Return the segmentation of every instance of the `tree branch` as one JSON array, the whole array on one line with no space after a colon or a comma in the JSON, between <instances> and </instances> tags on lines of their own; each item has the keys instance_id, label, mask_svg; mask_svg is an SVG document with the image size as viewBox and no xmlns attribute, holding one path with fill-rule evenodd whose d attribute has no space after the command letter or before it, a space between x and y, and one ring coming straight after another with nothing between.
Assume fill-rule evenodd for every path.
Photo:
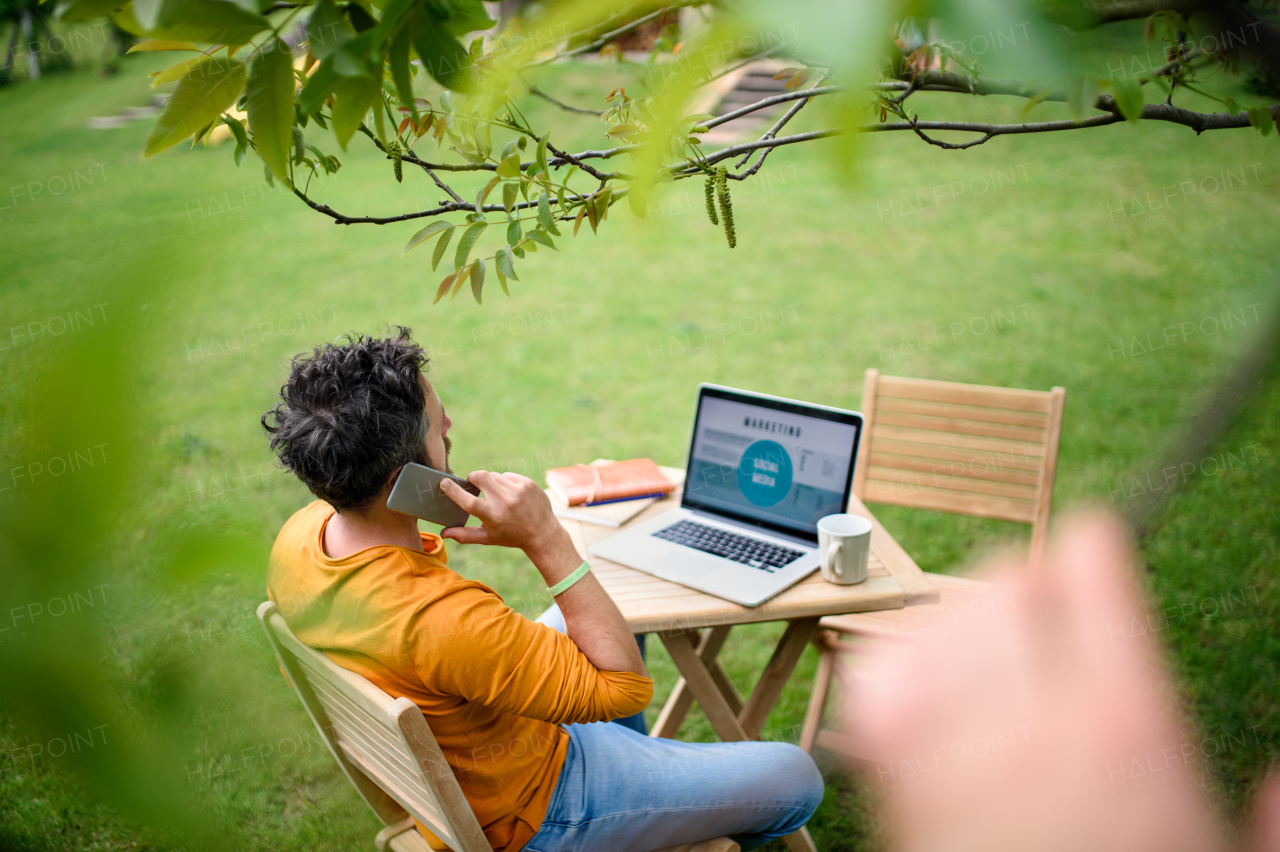
<instances>
[{"instance_id":1,"label":"tree branch","mask_svg":"<svg viewBox=\"0 0 1280 852\"><path fill-rule=\"evenodd\" d=\"M835 86L826 86L771 96L702 123L708 129L718 126L740 117L773 105L800 99L807 100L811 97L841 91L843 87Z\"/></svg>"},{"instance_id":2,"label":"tree branch","mask_svg":"<svg viewBox=\"0 0 1280 852\"><path fill-rule=\"evenodd\" d=\"M574 165L580 169L603 183L611 178L616 177L618 173L603 173L588 164L582 162L581 156L575 156L554 147L547 141L547 148L557 159L547 161L548 165L558 168L566 163Z\"/></svg>"},{"instance_id":3,"label":"tree branch","mask_svg":"<svg viewBox=\"0 0 1280 852\"><path fill-rule=\"evenodd\" d=\"M994 136L1047 132L1103 126L1124 121L1110 95L1100 97L1099 102L1107 104L1110 111L1105 114L1090 116L1079 121L1067 120L1003 125L967 122L927 121L905 121L861 126L859 132L878 132L904 130L912 130L929 142L946 148L960 149L983 143ZM1147 104L1143 106L1142 119L1168 122L1190 127L1198 134L1208 130L1245 128L1250 126L1248 113L1200 113L1165 104ZM978 142L959 145L938 142L920 134L920 130L943 130L985 133L986 137ZM1266 108L1274 116L1280 113L1280 103Z\"/></svg>"},{"instance_id":4,"label":"tree branch","mask_svg":"<svg viewBox=\"0 0 1280 852\"><path fill-rule=\"evenodd\" d=\"M773 139L782 128L809 102L808 97L800 100L787 111L760 139ZM758 172L772 149L764 149L754 166L741 176L744 179ZM752 152L748 152L735 164L735 168L741 168L750 158ZM817 88L825 77L823 74L809 91Z\"/></svg>"},{"instance_id":5,"label":"tree branch","mask_svg":"<svg viewBox=\"0 0 1280 852\"><path fill-rule=\"evenodd\" d=\"M311 208L333 219L336 224L348 225L353 224L372 224L381 225L432 217L451 212L476 212L477 208L474 203L462 201L448 202L443 201L435 208L387 217L351 217L339 213L328 205L315 202L294 186L293 192ZM507 213L507 209L501 204L483 205L482 213ZM537 208L539 201L518 202L510 210L515 211ZM566 201L581 201L587 199L588 195L577 194L566 197ZM550 196L549 204L558 205L559 199L555 196Z\"/></svg>"},{"instance_id":6,"label":"tree branch","mask_svg":"<svg viewBox=\"0 0 1280 852\"><path fill-rule=\"evenodd\" d=\"M886 91L925 91L969 94L985 96L992 95L1008 95L1026 98L1036 98L1041 101L1064 102L1068 100L1066 92L1060 89L1046 93L1030 85L1016 81L977 77L942 70L930 70L916 74L913 78L905 74L902 79L873 85L873 87ZM1145 84L1158 77L1166 76L1178 68L1203 55L1203 51L1197 48L1153 71L1149 77L1139 78L1139 84Z\"/></svg>"},{"instance_id":7,"label":"tree branch","mask_svg":"<svg viewBox=\"0 0 1280 852\"><path fill-rule=\"evenodd\" d=\"M897 110L905 120L862 125L855 130L866 133L910 130L928 144L950 150L962 150L980 145L997 136L1061 131L1111 125L1125 120L1111 95L1101 95L1095 105L1103 112L1082 119L1008 124L920 120ZM712 127L774 104L797 101L760 139L730 146L693 161L689 159L663 168L677 180L705 172L708 166L742 155L738 169L748 161L753 151L763 151L758 160L746 172L726 176L740 182L758 173L769 153L776 148L837 135L842 130L828 129L777 137L777 133L815 96L839 91L841 87L816 85L810 89L769 97L706 123ZM409 149L400 158L422 168L439 188L453 200L440 202L436 208L387 217L350 217L310 199L302 190L292 189L308 206L342 224L388 224L455 212L510 213L501 203L479 207L466 201L436 174L436 170L457 172L496 171L493 163L441 164L421 160ZM1245 128L1251 126L1248 113L1200 113L1165 104L1144 104L1141 118L1189 126L1198 134L1208 130ZM946 90L976 94L1015 94L1025 97L1035 96L1027 86L1007 81L985 80L942 72L928 72L924 86L946 86ZM548 151L555 156L547 164L555 168L572 164L600 182L601 188L610 180L629 177L617 172L600 171L585 160L606 160L638 149L636 144L570 153L547 144ZM953 143L935 139L924 131L978 132L982 137L965 142ZM513 205L512 210L527 210L538 202L523 202ZM1280 114L1280 102L1266 108L1273 118ZM362 126L377 147L387 153L378 139ZM589 196L577 194L570 198L579 202ZM908 93L912 83L901 83Z\"/></svg>"},{"instance_id":8,"label":"tree branch","mask_svg":"<svg viewBox=\"0 0 1280 852\"><path fill-rule=\"evenodd\" d=\"M707 156L705 162L712 165L726 159L745 153L764 148L769 149L833 136L842 133L837 129L827 129L772 139L761 139L728 147ZM699 163L692 163L686 161L666 168L674 175L678 177L696 174L703 171L703 166ZM736 180L742 180L743 176L731 174L727 176Z\"/></svg>"},{"instance_id":9,"label":"tree branch","mask_svg":"<svg viewBox=\"0 0 1280 852\"><path fill-rule=\"evenodd\" d=\"M592 115L598 117L603 115L603 111L598 111L571 105L563 102L542 91L534 85L526 82L531 94L547 101L567 111L582 114Z\"/></svg>"}]
</instances>

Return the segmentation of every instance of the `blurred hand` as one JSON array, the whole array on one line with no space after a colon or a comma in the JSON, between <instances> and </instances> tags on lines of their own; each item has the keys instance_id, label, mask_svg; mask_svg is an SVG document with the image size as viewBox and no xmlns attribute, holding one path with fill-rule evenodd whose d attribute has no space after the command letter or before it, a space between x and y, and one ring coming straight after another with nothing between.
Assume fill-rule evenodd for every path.
<instances>
[{"instance_id":1,"label":"blurred hand","mask_svg":"<svg viewBox=\"0 0 1280 852\"><path fill-rule=\"evenodd\" d=\"M996 565L985 579L1021 586L1027 595L1006 595L1004 605L969 606L943 629L919 634L911 641L880 645L856 686L846 672L850 734L876 751L880 762L868 771L871 786L882 790L895 845L904 852L1020 852L1047 849L1129 852L1213 852L1224 848L1223 832L1202 788L1196 741L1182 720L1159 648L1140 626L1148 624L1134 576L1128 540L1118 521L1095 515L1064 523L1040 573L1031 577L1011 564ZM1280 789L1273 785L1261 796L1256 844L1259 851L1276 842L1280 811Z\"/></svg>"},{"instance_id":2,"label":"blurred hand","mask_svg":"<svg viewBox=\"0 0 1280 852\"><path fill-rule=\"evenodd\" d=\"M463 543L477 543L523 549L537 565L541 556L563 549L566 544L573 551L571 540L553 513L549 499L541 488L530 478L514 473L495 473L481 470L471 473L467 479L483 491L484 497L475 497L447 479L441 481L441 490L463 509L481 520L480 527L451 527L443 530L441 536Z\"/></svg>"}]
</instances>

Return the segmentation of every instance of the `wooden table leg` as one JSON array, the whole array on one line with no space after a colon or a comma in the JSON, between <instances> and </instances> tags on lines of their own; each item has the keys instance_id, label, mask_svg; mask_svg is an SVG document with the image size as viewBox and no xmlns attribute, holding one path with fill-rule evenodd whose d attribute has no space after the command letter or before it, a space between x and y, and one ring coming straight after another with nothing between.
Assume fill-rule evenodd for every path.
<instances>
[{"instance_id":1,"label":"wooden table leg","mask_svg":"<svg viewBox=\"0 0 1280 852\"><path fill-rule=\"evenodd\" d=\"M698 634L690 631L659 634L675 664L682 674L689 690L702 708L721 740L727 742L743 741L749 738L699 653L694 649L694 642L698 641Z\"/></svg>"},{"instance_id":2,"label":"wooden table leg","mask_svg":"<svg viewBox=\"0 0 1280 852\"><path fill-rule=\"evenodd\" d=\"M790 621L769 662L747 701L745 708L738 715L739 724L750 738L758 739L765 723L815 630L819 621L819 617L809 617Z\"/></svg>"},{"instance_id":3,"label":"wooden table leg","mask_svg":"<svg viewBox=\"0 0 1280 852\"><path fill-rule=\"evenodd\" d=\"M818 625L819 617L791 620L745 705L732 706L730 696L737 698L737 693L716 657L727 638L728 628L713 628L700 635L696 631L661 633L661 639L683 677L667 703L652 735L672 737L694 699L700 704L720 739L727 742L759 739L763 726ZM803 827L782 839L790 852L816 852L816 847L807 829Z\"/></svg>"},{"instance_id":4,"label":"wooden table leg","mask_svg":"<svg viewBox=\"0 0 1280 852\"><path fill-rule=\"evenodd\" d=\"M711 627L702 633L698 646L698 656L708 668L709 673L721 691L734 715L740 714L744 702L730 681L722 666L716 659L730 632L731 625ZM674 738L693 702L694 698L685 679L681 677L666 702L650 735L654 737Z\"/></svg>"}]
</instances>

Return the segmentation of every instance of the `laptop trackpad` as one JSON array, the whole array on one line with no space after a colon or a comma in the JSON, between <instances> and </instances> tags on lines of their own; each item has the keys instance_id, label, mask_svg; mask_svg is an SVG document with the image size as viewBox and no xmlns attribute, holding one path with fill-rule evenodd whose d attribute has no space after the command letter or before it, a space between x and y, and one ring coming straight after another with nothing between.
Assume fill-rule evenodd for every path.
<instances>
[{"instance_id":1,"label":"laptop trackpad","mask_svg":"<svg viewBox=\"0 0 1280 852\"><path fill-rule=\"evenodd\" d=\"M719 558L683 548L679 548L651 563L651 569L656 573L683 580L691 580L696 579L723 567L723 562Z\"/></svg>"}]
</instances>

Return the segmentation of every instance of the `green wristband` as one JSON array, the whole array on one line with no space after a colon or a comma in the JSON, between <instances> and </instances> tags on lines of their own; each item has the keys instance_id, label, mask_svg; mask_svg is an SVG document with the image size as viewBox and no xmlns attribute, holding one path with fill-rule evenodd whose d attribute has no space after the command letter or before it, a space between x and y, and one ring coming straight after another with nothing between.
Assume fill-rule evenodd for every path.
<instances>
[{"instance_id":1,"label":"green wristband","mask_svg":"<svg viewBox=\"0 0 1280 852\"><path fill-rule=\"evenodd\" d=\"M590 570L590 564L584 561L581 566L572 573L553 586L547 588L550 593L554 598L566 591L582 578L588 574Z\"/></svg>"}]
</instances>

